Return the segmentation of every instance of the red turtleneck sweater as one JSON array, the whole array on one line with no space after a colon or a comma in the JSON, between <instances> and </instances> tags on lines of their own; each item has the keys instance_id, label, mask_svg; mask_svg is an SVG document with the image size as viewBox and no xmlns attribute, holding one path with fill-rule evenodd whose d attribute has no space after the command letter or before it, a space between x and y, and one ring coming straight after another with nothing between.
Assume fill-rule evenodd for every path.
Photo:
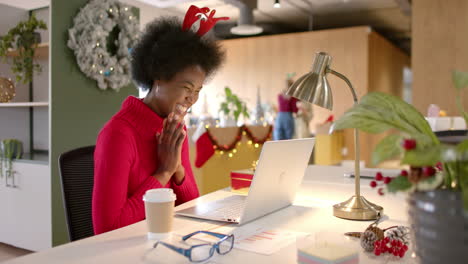
<instances>
[{"instance_id":1,"label":"red turtleneck sweater","mask_svg":"<svg viewBox=\"0 0 468 264\"><path fill-rule=\"evenodd\" d=\"M123 103L121 110L114 115L105 125L98 136L94 157L95 166L92 205L92 213L94 232L98 234L129 225L145 219L144 203L141 198L147 190L157 188L172 188L177 196L176 205L189 201L200 196L193 174L189 158L189 149L187 136L184 141L181 156L182 164L185 169L185 178L181 185L176 185L171 179L164 187L152 175L158 168L156 134L162 130L164 120L153 111L140 99L130 96Z\"/></svg>"}]
</instances>

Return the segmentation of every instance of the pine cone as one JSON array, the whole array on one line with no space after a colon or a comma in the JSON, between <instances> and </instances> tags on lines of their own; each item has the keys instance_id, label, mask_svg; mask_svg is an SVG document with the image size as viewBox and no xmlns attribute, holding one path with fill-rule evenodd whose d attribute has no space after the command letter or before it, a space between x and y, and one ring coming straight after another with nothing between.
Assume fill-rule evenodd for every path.
<instances>
[{"instance_id":1,"label":"pine cone","mask_svg":"<svg viewBox=\"0 0 468 264\"><path fill-rule=\"evenodd\" d=\"M360 237L361 245L366 251L373 251L374 249L374 242L376 241L384 238L384 231L376 226L374 225L370 225L366 230L364 233L362 233Z\"/></svg>"},{"instance_id":2,"label":"pine cone","mask_svg":"<svg viewBox=\"0 0 468 264\"><path fill-rule=\"evenodd\" d=\"M384 231L376 226L374 225L370 225L366 230L366 231L370 231L374 233L375 233L375 234L377 238L377 240L383 239L384 237Z\"/></svg>"},{"instance_id":3,"label":"pine cone","mask_svg":"<svg viewBox=\"0 0 468 264\"><path fill-rule=\"evenodd\" d=\"M409 228L404 226L397 226L397 227L390 229L385 232L386 237L388 237L392 240L399 240L406 245L409 245L410 239Z\"/></svg>"},{"instance_id":4,"label":"pine cone","mask_svg":"<svg viewBox=\"0 0 468 264\"><path fill-rule=\"evenodd\" d=\"M361 234L360 240L361 246L361 247L365 249L367 251L373 251L374 249L374 242L378 240L376 233L375 233L372 231L368 230Z\"/></svg>"},{"instance_id":5,"label":"pine cone","mask_svg":"<svg viewBox=\"0 0 468 264\"><path fill-rule=\"evenodd\" d=\"M408 176L408 180L412 183L418 183L423 177L422 168L420 167L415 167L411 166L409 175Z\"/></svg>"}]
</instances>

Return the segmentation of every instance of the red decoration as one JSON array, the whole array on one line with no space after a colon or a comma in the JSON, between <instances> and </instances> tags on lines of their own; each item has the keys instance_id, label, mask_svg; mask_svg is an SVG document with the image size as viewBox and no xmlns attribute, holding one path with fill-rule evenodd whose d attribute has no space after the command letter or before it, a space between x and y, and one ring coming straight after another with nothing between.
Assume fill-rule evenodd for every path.
<instances>
[{"instance_id":1,"label":"red decoration","mask_svg":"<svg viewBox=\"0 0 468 264\"><path fill-rule=\"evenodd\" d=\"M411 150L416 148L416 140L412 139L404 139L402 143L402 147L406 150Z\"/></svg>"},{"instance_id":2,"label":"red decoration","mask_svg":"<svg viewBox=\"0 0 468 264\"><path fill-rule=\"evenodd\" d=\"M422 170L424 176L427 177L433 176L436 173L436 169L433 167L431 166L427 166L429 167L423 167Z\"/></svg>"},{"instance_id":3,"label":"red decoration","mask_svg":"<svg viewBox=\"0 0 468 264\"><path fill-rule=\"evenodd\" d=\"M208 133L205 133L199 137L196 142L196 151L197 153L195 163L196 168L200 168L206 161L210 159L213 154L214 154L217 147L218 146L214 146L211 148L205 146L209 146L211 145L211 141L208 135Z\"/></svg>"},{"instance_id":4,"label":"red decoration","mask_svg":"<svg viewBox=\"0 0 468 264\"><path fill-rule=\"evenodd\" d=\"M380 195L384 195L383 188L379 188L378 191L379 196Z\"/></svg>"},{"instance_id":5,"label":"red decoration","mask_svg":"<svg viewBox=\"0 0 468 264\"><path fill-rule=\"evenodd\" d=\"M330 123L334 121L334 115L331 115L325 120L324 125L326 123Z\"/></svg>"},{"instance_id":6,"label":"red decoration","mask_svg":"<svg viewBox=\"0 0 468 264\"><path fill-rule=\"evenodd\" d=\"M216 148L217 150L224 151L229 151L235 148L237 143L242 139L242 132L246 131L246 136L255 144L264 144L264 142L271 138L272 132L272 126L269 127L269 130L266 137L262 139L259 139L254 136L251 131L247 126L243 125L244 126L239 127L239 129L236 136L233 141L229 144L220 145L217 141L215 137L211 135L210 130L210 128L207 128L208 136L210 138L211 142Z\"/></svg>"},{"instance_id":7,"label":"red decoration","mask_svg":"<svg viewBox=\"0 0 468 264\"><path fill-rule=\"evenodd\" d=\"M381 239L374 242L374 253L377 257L378 256L383 253L388 253L392 254L401 258L404 257L405 254L408 249L408 246L403 243L402 241L394 239L393 240L388 237L383 238L385 239Z\"/></svg>"},{"instance_id":8,"label":"red decoration","mask_svg":"<svg viewBox=\"0 0 468 264\"><path fill-rule=\"evenodd\" d=\"M230 175L231 179L231 186L234 191L239 190L247 188L249 188L251 184L252 178L253 180L254 171L252 170L240 170L236 171L232 171Z\"/></svg>"},{"instance_id":9,"label":"red decoration","mask_svg":"<svg viewBox=\"0 0 468 264\"><path fill-rule=\"evenodd\" d=\"M374 178L376 180L371 181L370 184L370 185L372 188L381 187L385 185L390 183L393 179L392 177L385 177L381 172L377 172ZM377 191L379 195L384 195L384 188L378 188ZM405 171L403 169L402 174L405 172L408 173Z\"/></svg>"},{"instance_id":10,"label":"red decoration","mask_svg":"<svg viewBox=\"0 0 468 264\"><path fill-rule=\"evenodd\" d=\"M214 15L216 11L215 9L211 10L210 15L205 19L202 18L201 22L200 20L200 27L197 33L199 36L203 36L205 34L214 27L216 23L220 20L227 20L230 18L228 17L224 17L214 18Z\"/></svg>"},{"instance_id":11,"label":"red decoration","mask_svg":"<svg viewBox=\"0 0 468 264\"><path fill-rule=\"evenodd\" d=\"M237 134L233 140L230 144L219 144L216 138L210 133L210 127L204 127L205 131L201 133L197 139L193 139L196 141L196 149L197 153L196 157L195 166L199 168L204 165L209 158L214 154L216 150L223 151L231 151L236 147L237 143L241 141L242 137L242 133L245 131L246 136L255 144L263 144L267 140L271 138L272 132L272 126L269 126L267 135L265 138L261 139L255 137L247 126L243 126L238 128Z\"/></svg>"},{"instance_id":12,"label":"red decoration","mask_svg":"<svg viewBox=\"0 0 468 264\"><path fill-rule=\"evenodd\" d=\"M375 180L380 181L384 180L383 179L383 176L381 172L377 172L375 178Z\"/></svg>"},{"instance_id":13,"label":"red decoration","mask_svg":"<svg viewBox=\"0 0 468 264\"><path fill-rule=\"evenodd\" d=\"M188 31L195 22L199 19L202 14L204 14L208 13L210 9L208 7L198 8L197 6L191 5L187 11L185 15L182 27L183 32L184 31Z\"/></svg>"},{"instance_id":14,"label":"red decoration","mask_svg":"<svg viewBox=\"0 0 468 264\"><path fill-rule=\"evenodd\" d=\"M216 11L215 9L212 9L209 15L206 14L211 10L207 7L199 8L197 6L191 5L187 11L185 15L182 27L182 31L188 31L197 20L201 19L199 28L196 34L202 36L208 32L219 20L228 20L230 17L224 17L214 18Z\"/></svg>"}]
</instances>

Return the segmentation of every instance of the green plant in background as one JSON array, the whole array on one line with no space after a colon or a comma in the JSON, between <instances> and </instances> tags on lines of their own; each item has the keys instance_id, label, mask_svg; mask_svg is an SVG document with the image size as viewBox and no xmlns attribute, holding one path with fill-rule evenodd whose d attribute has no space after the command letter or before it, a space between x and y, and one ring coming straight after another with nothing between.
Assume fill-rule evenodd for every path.
<instances>
[{"instance_id":1,"label":"green plant in background","mask_svg":"<svg viewBox=\"0 0 468 264\"><path fill-rule=\"evenodd\" d=\"M33 61L35 53L35 50L38 44L38 33L34 31L38 29L46 30L47 27L44 21L35 19L37 18L32 14L27 21L21 21L13 28L9 30L7 34L1 37L0 42L0 56L6 61L9 49L15 48L18 52L18 56L13 57L12 71L16 76L16 82L30 83L32 80L34 71L39 72L41 71L41 66Z\"/></svg>"},{"instance_id":2,"label":"green plant in background","mask_svg":"<svg viewBox=\"0 0 468 264\"><path fill-rule=\"evenodd\" d=\"M5 139L0 142L0 176L3 177L4 170L8 178L12 175L12 163L14 159L18 159L21 158L23 149L22 142L16 139Z\"/></svg>"},{"instance_id":3,"label":"green plant in background","mask_svg":"<svg viewBox=\"0 0 468 264\"><path fill-rule=\"evenodd\" d=\"M226 117L232 115L237 123L238 120L240 115L242 114L245 118L249 118L249 114L247 108L246 103L241 100L237 95L235 95L229 87L225 87L225 101L223 101L220 105L220 112L222 112Z\"/></svg>"},{"instance_id":4,"label":"green plant in background","mask_svg":"<svg viewBox=\"0 0 468 264\"><path fill-rule=\"evenodd\" d=\"M400 158L402 163L410 166L410 171L404 171L397 177L389 181L386 186L387 192L410 191L424 191L438 188L449 189L462 192L464 207L468 212L468 139L455 146L442 144L433 132L422 114L417 111L413 106L394 96L382 93L374 92L364 96L359 103L346 112L334 125L335 131L347 128L355 128L370 133L381 133L386 131L395 132L382 139L375 148L372 154L372 161L374 165L389 159ZM457 105L468 124L468 116L459 100L461 91L468 86L468 73L455 71L452 76L454 85L457 90Z\"/></svg>"}]
</instances>

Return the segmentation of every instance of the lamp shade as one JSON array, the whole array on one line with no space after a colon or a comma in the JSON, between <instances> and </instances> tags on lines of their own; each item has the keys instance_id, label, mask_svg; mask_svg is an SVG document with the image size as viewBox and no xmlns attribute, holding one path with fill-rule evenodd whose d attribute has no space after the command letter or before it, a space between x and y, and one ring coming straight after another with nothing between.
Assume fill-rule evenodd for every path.
<instances>
[{"instance_id":1,"label":"lamp shade","mask_svg":"<svg viewBox=\"0 0 468 264\"><path fill-rule=\"evenodd\" d=\"M331 61L331 56L323 52L317 53L312 67L312 71L306 74L298 79L290 86L286 92L286 94L294 97L301 100L323 107L327 109L332 110L333 106L333 100L330 86L326 78L327 69Z\"/></svg>"}]
</instances>

